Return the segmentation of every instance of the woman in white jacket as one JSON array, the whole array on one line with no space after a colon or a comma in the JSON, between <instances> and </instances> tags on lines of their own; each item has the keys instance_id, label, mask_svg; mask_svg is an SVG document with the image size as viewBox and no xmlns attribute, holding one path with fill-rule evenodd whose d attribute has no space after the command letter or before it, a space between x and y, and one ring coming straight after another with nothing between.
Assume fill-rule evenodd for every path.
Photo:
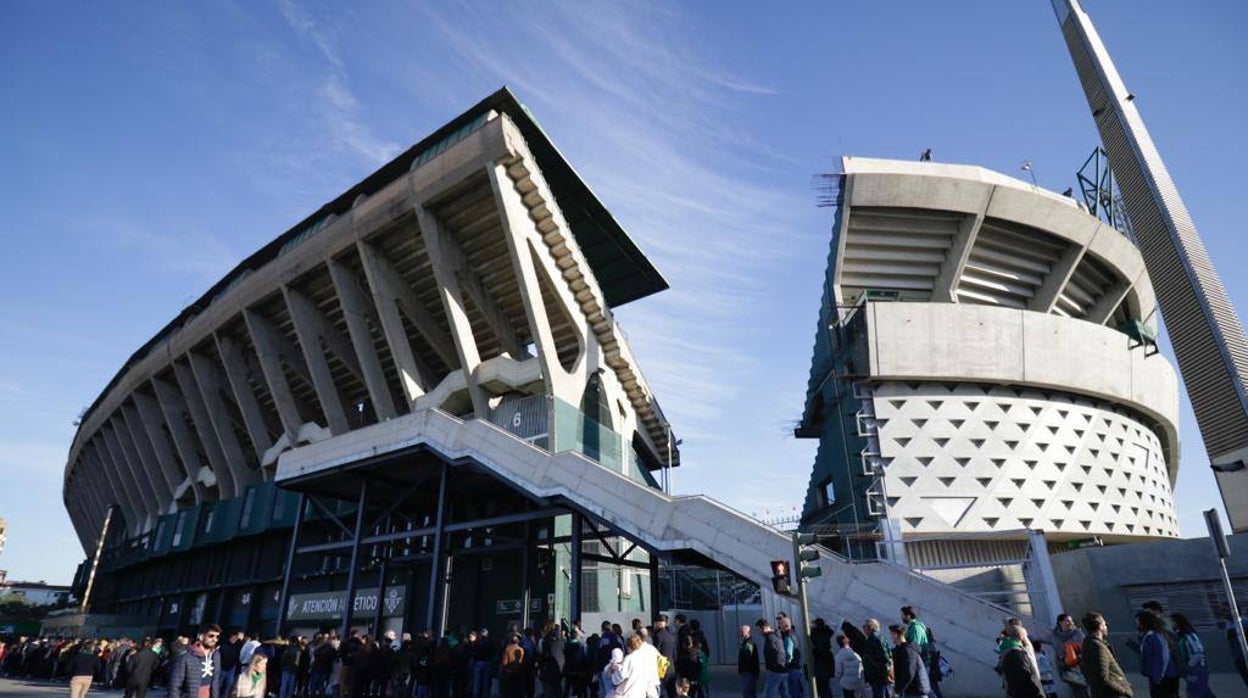
<instances>
[{"instance_id":1,"label":"woman in white jacket","mask_svg":"<svg viewBox=\"0 0 1248 698\"><path fill-rule=\"evenodd\" d=\"M624 659L619 672L619 682L614 689L617 698L658 698L659 694L660 678L658 674L658 662L659 654L652 644L645 642L638 634L628 638L629 653Z\"/></svg>"},{"instance_id":2,"label":"woman in white jacket","mask_svg":"<svg viewBox=\"0 0 1248 698\"><path fill-rule=\"evenodd\" d=\"M863 695L864 687L861 658L850 646L849 638L841 634L837 639L840 648L835 655L833 680L841 687L844 698L855 698L855 696Z\"/></svg>"}]
</instances>

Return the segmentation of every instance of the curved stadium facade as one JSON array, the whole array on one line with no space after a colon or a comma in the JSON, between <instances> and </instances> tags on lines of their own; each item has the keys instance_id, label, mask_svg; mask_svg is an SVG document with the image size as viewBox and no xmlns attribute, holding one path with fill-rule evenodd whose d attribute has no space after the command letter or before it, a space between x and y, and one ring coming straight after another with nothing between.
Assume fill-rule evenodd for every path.
<instances>
[{"instance_id":1,"label":"curved stadium facade","mask_svg":"<svg viewBox=\"0 0 1248 698\"><path fill-rule=\"evenodd\" d=\"M992 559L1036 529L1057 543L1099 537L1107 543L1178 536L1172 493L1179 456L1176 372L1155 347L1155 297L1140 254L1128 236L1090 215L1073 200L979 167L848 158L836 183L837 218L805 410L798 435L820 439L803 521L901 544L892 554L917 567L971 564Z\"/></svg>"}]
</instances>

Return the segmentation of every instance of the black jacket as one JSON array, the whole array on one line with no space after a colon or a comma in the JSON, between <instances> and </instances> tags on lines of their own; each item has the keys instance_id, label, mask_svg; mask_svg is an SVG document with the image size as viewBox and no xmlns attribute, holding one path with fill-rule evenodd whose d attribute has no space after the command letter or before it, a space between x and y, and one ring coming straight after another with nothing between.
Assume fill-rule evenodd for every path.
<instances>
[{"instance_id":1,"label":"black jacket","mask_svg":"<svg viewBox=\"0 0 1248 698\"><path fill-rule=\"evenodd\" d=\"M782 638L778 632L772 631L764 634L764 662L766 670L770 672L783 673L787 672L786 663L786 655Z\"/></svg>"},{"instance_id":2,"label":"black jacket","mask_svg":"<svg viewBox=\"0 0 1248 698\"><path fill-rule=\"evenodd\" d=\"M676 634L671 631L669 627L654 631L653 638L654 644L657 650L671 662L674 664L677 658L677 651L678 647Z\"/></svg>"},{"instance_id":3,"label":"black jacket","mask_svg":"<svg viewBox=\"0 0 1248 698\"><path fill-rule=\"evenodd\" d=\"M743 639L739 647L738 658L738 674L749 674L757 676L760 672L760 663L756 645L751 637Z\"/></svg>"},{"instance_id":4,"label":"black jacket","mask_svg":"<svg viewBox=\"0 0 1248 698\"><path fill-rule=\"evenodd\" d=\"M134 686L145 686L150 684L153 673L160 663L160 657L150 648L145 648L134 653L129 660L127 684Z\"/></svg>"},{"instance_id":5,"label":"black jacket","mask_svg":"<svg viewBox=\"0 0 1248 698\"><path fill-rule=\"evenodd\" d=\"M1036 668L1032 663L1027 651L1020 647L1015 647L1005 651L1001 658L1001 668L1006 687L1007 695L1011 698L1044 698L1045 694Z\"/></svg>"},{"instance_id":6,"label":"black jacket","mask_svg":"<svg viewBox=\"0 0 1248 698\"><path fill-rule=\"evenodd\" d=\"M864 651L859 652L862 662L864 679L870 686L881 686L889 683L888 676L892 661L891 653L885 641L876 633L869 636L863 635L863 643Z\"/></svg>"},{"instance_id":7,"label":"black jacket","mask_svg":"<svg viewBox=\"0 0 1248 698\"><path fill-rule=\"evenodd\" d=\"M168 690L168 698L197 698L206 662L211 664L210 698L220 698L222 671L220 651L215 651L206 654L204 650L197 645L193 645L184 653L176 657L171 665Z\"/></svg>"},{"instance_id":8,"label":"black jacket","mask_svg":"<svg viewBox=\"0 0 1248 698\"><path fill-rule=\"evenodd\" d=\"M898 696L911 695L928 695L931 691L929 676L918 649L913 643L905 642L893 648L892 655L895 680L894 685L894 695Z\"/></svg>"},{"instance_id":9,"label":"black jacket","mask_svg":"<svg viewBox=\"0 0 1248 698\"><path fill-rule=\"evenodd\" d=\"M90 648L75 651L69 660L66 674L71 677L80 676L94 676L96 671L100 664L99 658Z\"/></svg>"}]
</instances>

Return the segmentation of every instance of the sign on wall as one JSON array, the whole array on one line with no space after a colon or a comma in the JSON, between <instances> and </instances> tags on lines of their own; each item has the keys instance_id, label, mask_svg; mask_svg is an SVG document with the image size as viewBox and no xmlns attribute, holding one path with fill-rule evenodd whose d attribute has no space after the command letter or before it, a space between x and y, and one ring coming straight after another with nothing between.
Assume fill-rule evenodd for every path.
<instances>
[{"instance_id":1,"label":"sign on wall","mask_svg":"<svg viewBox=\"0 0 1248 698\"><path fill-rule=\"evenodd\" d=\"M291 595L287 605L286 614L286 621L327 620L338 620L342 618L346 600L346 591L329 591ZM354 618L371 617L375 614L380 603L383 617L398 617L403 615L405 609L406 585L387 586L383 599L379 597L378 588L357 589L352 612Z\"/></svg>"}]
</instances>

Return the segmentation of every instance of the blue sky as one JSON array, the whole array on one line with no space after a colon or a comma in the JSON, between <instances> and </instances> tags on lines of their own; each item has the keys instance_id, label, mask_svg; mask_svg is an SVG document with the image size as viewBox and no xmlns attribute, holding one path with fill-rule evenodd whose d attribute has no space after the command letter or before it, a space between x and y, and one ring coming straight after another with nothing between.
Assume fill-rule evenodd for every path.
<instances>
[{"instance_id":1,"label":"blue sky","mask_svg":"<svg viewBox=\"0 0 1248 698\"><path fill-rule=\"evenodd\" d=\"M841 154L912 159L929 146L937 160L978 164L1014 175L1030 159L1041 186L1061 191L1098 139L1048 2L676 3L623 2L351 3L257 0L215 3L2 3L0 9L0 433L0 515L9 519L9 542L0 564L12 577L67 582L82 554L60 502L60 481L75 419L134 350L241 259L501 84L510 86L671 283L672 290L617 311L643 369L684 441L684 464L673 478L678 491L708 493L746 511L774 515L802 502L815 444L790 437L802 404L830 231L830 212L817 207L811 176L833 170ZM1088 0L1086 4L1131 89L1238 308L1248 310L1243 169L1248 159L1248 43L1248 3ZM1177 498L1184 535L1203 533L1199 512L1218 498L1189 408L1185 411Z\"/></svg>"}]
</instances>

